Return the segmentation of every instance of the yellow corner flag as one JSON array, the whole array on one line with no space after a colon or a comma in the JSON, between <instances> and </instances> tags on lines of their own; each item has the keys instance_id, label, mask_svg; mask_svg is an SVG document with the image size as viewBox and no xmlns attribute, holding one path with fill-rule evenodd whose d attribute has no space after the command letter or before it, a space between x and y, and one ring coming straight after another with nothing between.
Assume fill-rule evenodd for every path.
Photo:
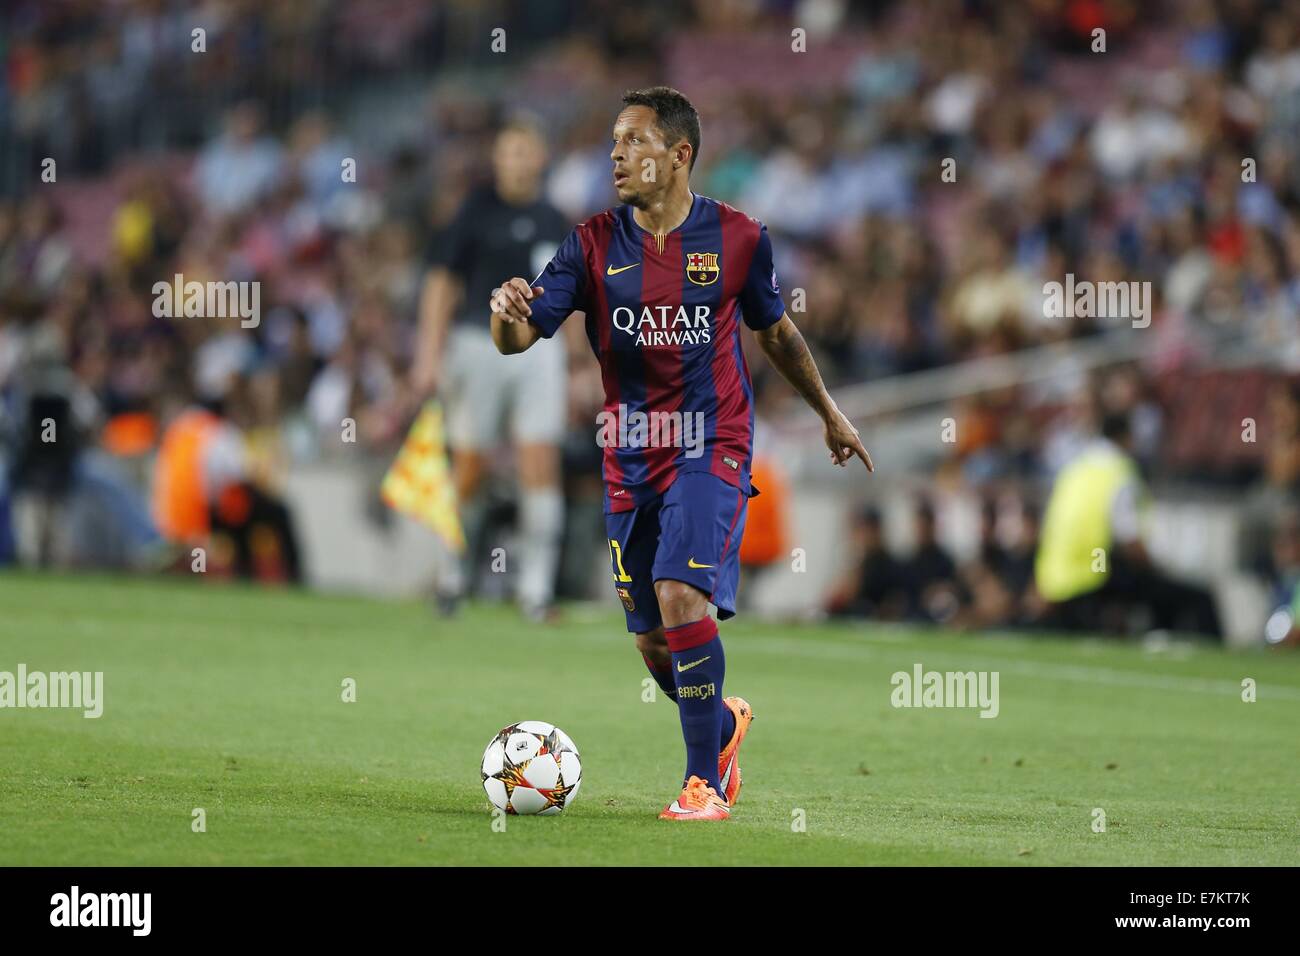
<instances>
[{"instance_id":1,"label":"yellow corner flag","mask_svg":"<svg viewBox=\"0 0 1300 956\"><path fill-rule=\"evenodd\" d=\"M450 477L443 434L443 415L439 402L431 400L422 408L381 485L381 498L390 507L413 517L428 525L459 555L465 548L465 536L458 516L455 489Z\"/></svg>"}]
</instances>

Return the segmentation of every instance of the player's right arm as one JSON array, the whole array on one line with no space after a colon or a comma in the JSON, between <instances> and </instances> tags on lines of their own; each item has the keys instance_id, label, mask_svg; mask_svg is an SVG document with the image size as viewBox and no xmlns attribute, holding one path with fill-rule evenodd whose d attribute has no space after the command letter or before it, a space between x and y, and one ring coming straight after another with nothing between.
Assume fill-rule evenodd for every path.
<instances>
[{"instance_id":1,"label":"player's right arm","mask_svg":"<svg viewBox=\"0 0 1300 956\"><path fill-rule=\"evenodd\" d=\"M502 354L514 354L527 350L540 338L551 338L571 313L584 308L587 283L587 264L579 229L573 229L541 274L531 284L520 276L510 279L494 292L491 302L491 332L494 343Z\"/></svg>"}]
</instances>

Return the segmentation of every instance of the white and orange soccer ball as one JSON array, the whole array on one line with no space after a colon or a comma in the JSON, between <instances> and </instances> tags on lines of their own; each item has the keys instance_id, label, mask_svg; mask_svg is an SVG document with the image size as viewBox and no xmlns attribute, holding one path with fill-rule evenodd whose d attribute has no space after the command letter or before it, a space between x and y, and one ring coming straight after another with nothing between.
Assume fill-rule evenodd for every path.
<instances>
[{"instance_id":1,"label":"white and orange soccer ball","mask_svg":"<svg viewBox=\"0 0 1300 956\"><path fill-rule=\"evenodd\" d=\"M481 766L482 783L492 805L510 815L559 814L574 800L581 782L580 755L572 740L558 727L542 721L523 721L506 727L493 737L485 750Z\"/></svg>"}]
</instances>

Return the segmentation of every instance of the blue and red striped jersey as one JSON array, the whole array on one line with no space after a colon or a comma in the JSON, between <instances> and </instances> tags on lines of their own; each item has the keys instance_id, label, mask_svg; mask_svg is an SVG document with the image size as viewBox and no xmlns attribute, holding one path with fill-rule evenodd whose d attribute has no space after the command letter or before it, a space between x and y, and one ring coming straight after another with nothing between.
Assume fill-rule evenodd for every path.
<instances>
[{"instance_id":1,"label":"blue and red striped jersey","mask_svg":"<svg viewBox=\"0 0 1300 956\"><path fill-rule=\"evenodd\" d=\"M628 205L605 211L576 226L533 284L545 290L531 305L531 322L549 339L572 311L585 312L587 336L601 367L605 396L601 427L607 511L626 511L664 492L681 473L706 470L749 494L754 418L752 385L741 347L740 322L757 331L779 322L784 311L766 227L727 204L696 194L684 223L660 239L637 224Z\"/></svg>"}]
</instances>

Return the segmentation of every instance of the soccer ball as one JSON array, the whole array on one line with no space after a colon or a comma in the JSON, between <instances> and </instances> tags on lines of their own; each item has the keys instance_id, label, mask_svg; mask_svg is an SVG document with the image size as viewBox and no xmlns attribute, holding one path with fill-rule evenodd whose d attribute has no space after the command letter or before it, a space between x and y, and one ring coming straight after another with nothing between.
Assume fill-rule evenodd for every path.
<instances>
[{"instance_id":1,"label":"soccer ball","mask_svg":"<svg viewBox=\"0 0 1300 956\"><path fill-rule=\"evenodd\" d=\"M482 783L492 805L510 815L558 814L575 798L581 782L580 756L572 740L559 727L540 721L523 721L506 727L493 737L485 750L481 766Z\"/></svg>"}]
</instances>

